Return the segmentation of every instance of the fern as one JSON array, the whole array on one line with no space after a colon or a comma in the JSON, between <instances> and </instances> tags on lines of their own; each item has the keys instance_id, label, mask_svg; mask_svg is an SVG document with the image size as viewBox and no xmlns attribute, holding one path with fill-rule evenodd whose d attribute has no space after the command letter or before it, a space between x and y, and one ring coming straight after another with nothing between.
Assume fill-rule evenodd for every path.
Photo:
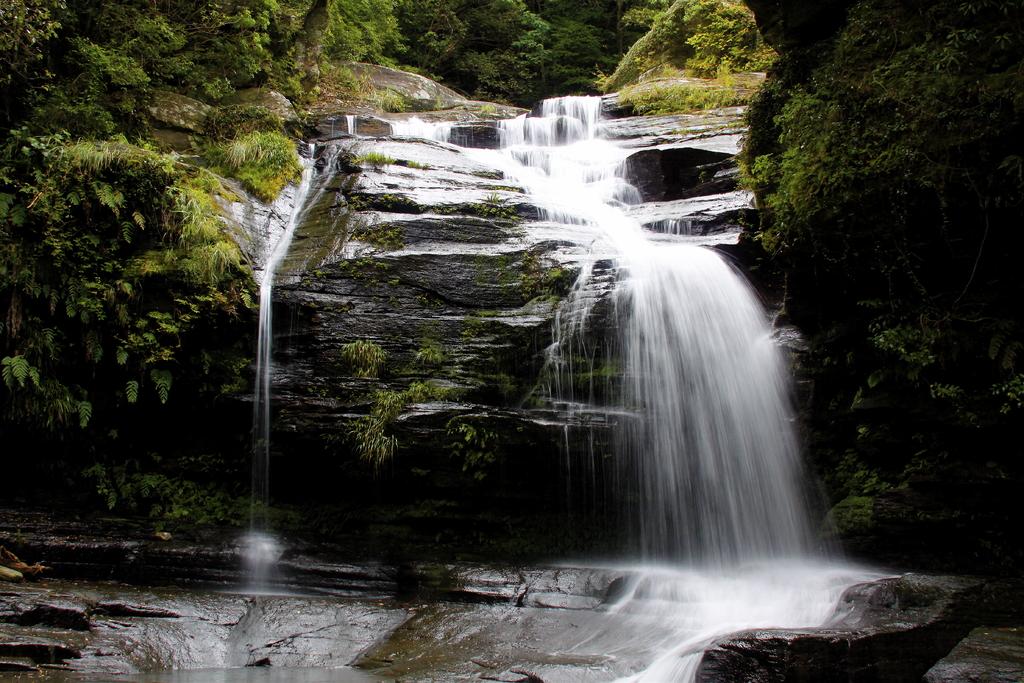
<instances>
[{"instance_id":1,"label":"fern","mask_svg":"<svg viewBox=\"0 0 1024 683\"><path fill-rule=\"evenodd\" d=\"M77 406L77 410L79 418L79 424L81 428L87 427L92 415L92 404L88 401L83 400L78 402Z\"/></svg>"},{"instance_id":2,"label":"fern","mask_svg":"<svg viewBox=\"0 0 1024 683\"><path fill-rule=\"evenodd\" d=\"M129 380L125 386L125 395L128 403L132 404L137 403L139 391L139 383L134 380Z\"/></svg>"},{"instance_id":3,"label":"fern","mask_svg":"<svg viewBox=\"0 0 1024 683\"><path fill-rule=\"evenodd\" d=\"M165 404L168 400L173 378L171 373L166 370L154 369L150 371L150 377L154 384L154 387L161 403Z\"/></svg>"},{"instance_id":4,"label":"fern","mask_svg":"<svg viewBox=\"0 0 1024 683\"><path fill-rule=\"evenodd\" d=\"M40 385L40 378L39 371L29 363L25 357L19 356L10 356L4 357L0 363L0 373L6 386L12 390L16 388L24 388L29 380L38 388Z\"/></svg>"},{"instance_id":5,"label":"fern","mask_svg":"<svg viewBox=\"0 0 1024 683\"><path fill-rule=\"evenodd\" d=\"M99 202L110 210L117 218L120 214L120 209L125 205L125 198L122 192L116 189L112 186L106 183L93 183L93 189Z\"/></svg>"}]
</instances>

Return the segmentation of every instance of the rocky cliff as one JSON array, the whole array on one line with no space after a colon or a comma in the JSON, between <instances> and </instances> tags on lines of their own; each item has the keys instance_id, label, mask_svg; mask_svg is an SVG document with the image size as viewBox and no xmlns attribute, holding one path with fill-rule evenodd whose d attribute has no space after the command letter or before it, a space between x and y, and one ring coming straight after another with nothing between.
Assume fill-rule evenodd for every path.
<instances>
[{"instance_id":1,"label":"rocky cliff","mask_svg":"<svg viewBox=\"0 0 1024 683\"><path fill-rule=\"evenodd\" d=\"M332 115L320 121L315 147L317 175L275 288L275 363L273 381L272 489L278 501L335 503L339 522L325 524L327 532L384 531L420 539L468 538L525 550L520 531L550 535L550 542L571 550L612 541L599 516L569 533L565 512L588 510L605 497L600 472L615 418L601 406L603 390L618 370L592 358L571 376L578 394L594 404L582 411L552 395L544 363L562 300L573 285L592 236L546 222L531 196L471 150L498 146L498 123L477 117L452 124L445 136L450 142L392 133L410 116ZM694 239L711 245L734 243L751 210L749 195L736 189L735 160L742 131L739 108L694 115L607 119L600 133L630 151L623 172L645 200L630 210L642 225L671 239ZM276 209L238 205L234 214L255 233L270 239L288 206L287 196ZM593 296L604 301L614 282L613 263L597 261ZM595 344L611 332L610 304L598 304L593 322ZM436 120L468 118L461 112L430 112L417 115ZM586 444L570 450L585 461L573 462L565 446Z\"/></svg>"}]
</instances>

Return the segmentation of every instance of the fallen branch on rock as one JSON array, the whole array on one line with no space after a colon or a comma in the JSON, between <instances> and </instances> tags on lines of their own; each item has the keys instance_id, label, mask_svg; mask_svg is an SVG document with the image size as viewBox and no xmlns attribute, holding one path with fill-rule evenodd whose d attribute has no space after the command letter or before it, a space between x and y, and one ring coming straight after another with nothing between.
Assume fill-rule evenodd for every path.
<instances>
[{"instance_id":1,"label":"fallen branch on rock","mask_svg":"<svg viewBox=\"0 0 1024 683\"><path fill-rule=\"evenodd\" d=\"M24 575L34 577L43 572L52 569L43 565L38 562L32 565L28 565L11 552L4 547L0 545L0 565L4 566L19 572Z\"/></svg>"}]
</instances>

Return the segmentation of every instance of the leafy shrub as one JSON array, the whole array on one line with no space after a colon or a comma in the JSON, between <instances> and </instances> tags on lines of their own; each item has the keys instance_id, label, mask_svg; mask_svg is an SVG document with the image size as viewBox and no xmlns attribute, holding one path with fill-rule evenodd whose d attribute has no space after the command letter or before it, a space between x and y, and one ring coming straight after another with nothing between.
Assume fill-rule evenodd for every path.
<instances>
[{"instance_id":1,"label":"leafy shrub","mask_svg":"<svg viewBox=\"0 0 1024 683\"><path fill-rule=\"evenodd\" d=\"M690 112L745 104L752 96L747 92L736 88L720 86L712 83L672 83L661 85L657 83L629 86L621 90L619 98L620 105L631 107L638 115L659 115Z\"/></svg>"},{"instance_id":2,"label":"leafy shrub","mask_svg":"<svg viewBox=\"0 0 1024 683\"><path fill-rule=\"evenodd\" d=\"M784 53L773 76L749 106L751 129L742 165L762 207L762 225L754 237L786 274L789 316L812 333L809 363L817 388L815 414L830 468L841 469L846 454L841 442L854 443L865 468L895 486L906 480L909 460L920 456L934 475L943 461L998 460L1020 411L1008 391L1021 372L1015 349L1024 348L1019 312L1024 292L1019 274L1024 177L1016 140L1024 128L1021 104L1024 9L1012 3L942 1L908 5L862 0L853 4L836 37L807 50Z\"/></svg>"},{"instance_id":3,"label":"leafy shrub","mask_svg":"<svg viewBox=\"0 0 1024 683\"><path fill-rule=\"evenodd\" d=\"M737 0L676 0L667 11L656 20L650 31L634 44L620 62L614 73L600 84L605 92L615 91L643 80L648 73L665 66L683 70L700 77L712 77L723 71L764 71L774 59L774 52L766 46L760 36L750 10Z\"/></svg>"},{"instance_id":4,"label":"leafy shrub","mask_svg":"<svg viewBox=\"0 0 1024 683\"><path fill-rule=\"evenodd\" d=\"M204 123L204 131L206 135L218 141L226 141L257 132L283 132L283 122L280 117L265 107L257 105L231 105L215 109L207 118Z\"/></svg>"},{"instance_id":5,"label":"leafy shrub","mask_svg":"<svg viewBox=\"0 0 1024 683\"><path fill-rule=\"evenodd\" d=\"M378 377L386 362L387 354L385 350L376 343L366 340L358 340L342 346L340 353L342 360L349 368L354 376L364 378L374 378Z\"/></svg>"},{"instance_id":6,"label":"leafy shrub","mask_svg":"<svg viewBox=\"0 0 1024 683\"><path fill-rule=\"evenodd\" d=\"M233 343L220 336L229 330L244 340L238 315L252 305L250 279L241 272L239 249L225 233L212 196L223 189L213 175L181 164L175 158L132 145L123 140L69 142L62 136L35 137L17 129L0 152L0 297L8 311L2 329L3 382L0 403L6 423L59 434L87 427L97 441L125 427L124 404L168 403L172 382L191 397L237 385L241 371Z\"/></svg>"},{"instance_id":7,"label":"leafy shrub","mask_svg":"<svg viewBox=\"0 0 1024 683\"><path fill-rule=\"evenodd\" d=\"M249 515L250 496L230 494L214 484L202 484L189 480L158 473L138 471L126 465L109 467L102 464L94 464L83 471L83 477L94 482L95 489L109 510L125 513L143 512L152 518L164 522L186 522L194 524L239 525Z\"/></svg>"}]
</instances>

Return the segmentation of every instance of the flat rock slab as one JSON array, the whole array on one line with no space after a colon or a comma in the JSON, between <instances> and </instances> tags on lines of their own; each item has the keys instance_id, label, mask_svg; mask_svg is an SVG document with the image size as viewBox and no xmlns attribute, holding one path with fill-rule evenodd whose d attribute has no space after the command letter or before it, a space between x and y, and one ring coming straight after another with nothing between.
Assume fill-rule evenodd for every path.
<instances>
[{"instance_id":1,"label":"flat rock slab","mask_svg":"<svg viewBox=\"0 0 1024 683\"><path fill-rule=\"evenodd\" d=\"M86 622L83 630L77 621L66 626L62 618L32 625L0 624L0 660L35 667L59 663L78 673L128 674L141 672L258 666L335 668L345 666L406 619L407 611L388 600L369 601L308 596L248 595L176 589L142 589L115 584L49 582L47 586L30 586L20 595L4 594L2 604L8 617L14 612L29 616L41 606L75 605L78 617Z\"/></svg>"},{"instance_id":2,"label":"flat rock slab","mask_svg":"<svg viewBox=\"0 0 1024 683\"><path fill-rule=\"evenodd\" d=\"M637 221L646 229L656 232L685 235L703 235L732 229L738 231L738 220L744 213L753 209L753 198L750 192L741 189L726 193L665 202L653 202L629 208L628 214Z\"/></svg>"},{"instance_id":3,"label":"flat rock slab","mask_svg":"<svg viewBox=\"0 0 1024 683\"><path fill-rule=\"evenodd\" d=\"M951 652L928 671L924 678L925 683L1020 683L1024 678L1024 627L992 628L982 627L973 630Z\"/></svg>"}]
</instances>

